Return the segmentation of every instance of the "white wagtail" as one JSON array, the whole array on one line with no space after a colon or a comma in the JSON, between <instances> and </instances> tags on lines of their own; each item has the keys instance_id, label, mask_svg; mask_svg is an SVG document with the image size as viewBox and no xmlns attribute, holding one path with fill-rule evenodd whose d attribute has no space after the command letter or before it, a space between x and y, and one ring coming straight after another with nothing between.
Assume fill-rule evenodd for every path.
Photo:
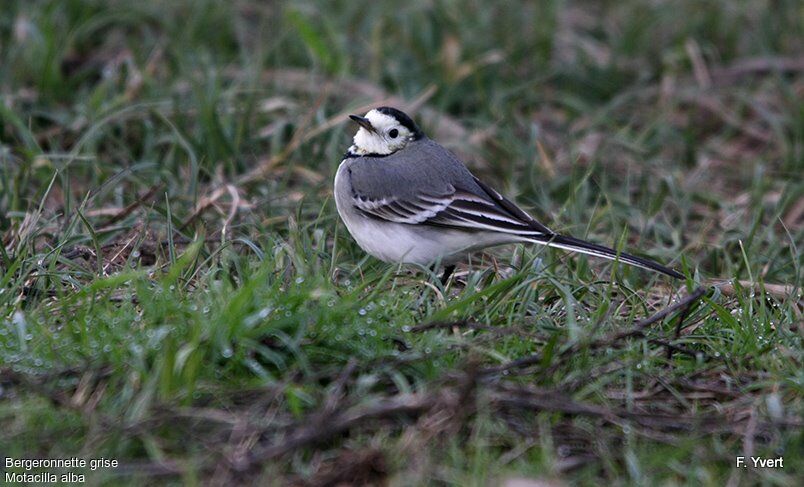
<instances>
[{"instance_id":1,"label":"white wagtail","mask_svg":"<svg viewBox=\"0 0 804 487\"><path fill-rule=\"evenodd\" d=\"M353 115L349 117L360 126L335 176L334 192L337 209L349 232L364 251L385 262L428 265L441 261L446 267L441 281L445 283L454 268L453 263L472 251L501 244L518 243L536 243L614 260L682 279L683 275L656 262L571 237L560 235L552 231L472 174L452 152L426 137L410 117L398 109L383 107L369 111L364 117Z\"/></svg>"}]
</instances>

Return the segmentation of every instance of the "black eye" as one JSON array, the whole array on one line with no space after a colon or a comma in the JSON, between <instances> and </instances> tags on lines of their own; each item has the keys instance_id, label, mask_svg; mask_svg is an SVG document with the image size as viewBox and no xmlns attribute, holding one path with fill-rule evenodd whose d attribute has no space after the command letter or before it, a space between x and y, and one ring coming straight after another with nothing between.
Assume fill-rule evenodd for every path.
<instances>
[{"instance_id":1,"label":"black eye","mask_svg":"<svg viewBox=\"0 0 804 487\"><path fill-rule=\"evenodd\" d=\"M398 131L397 129L393 129L389 131L389 135L391 138L395 138L397 137L399 132Z\"/></svg>"}]
</instances>

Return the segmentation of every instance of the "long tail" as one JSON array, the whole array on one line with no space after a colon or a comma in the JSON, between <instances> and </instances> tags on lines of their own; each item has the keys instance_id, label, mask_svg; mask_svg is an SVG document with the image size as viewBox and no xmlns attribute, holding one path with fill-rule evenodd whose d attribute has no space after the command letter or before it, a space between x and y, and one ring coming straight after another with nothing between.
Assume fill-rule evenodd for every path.
<instances>
[{"instance_id":1,"label":"long tail","mask_svg":"<svg viewBox=\"0 0 804 487\"><path fill-rule=\"evenodd\" d=\"M618 261L641 268L656 271L678 279L685 279L684 275L676 271L651 260L616 251L606 247L571 237L555 234L540 237L528 236L529 239L537 243L549 246L599 257L610 260Z\"/></svg>"}]
</instances>

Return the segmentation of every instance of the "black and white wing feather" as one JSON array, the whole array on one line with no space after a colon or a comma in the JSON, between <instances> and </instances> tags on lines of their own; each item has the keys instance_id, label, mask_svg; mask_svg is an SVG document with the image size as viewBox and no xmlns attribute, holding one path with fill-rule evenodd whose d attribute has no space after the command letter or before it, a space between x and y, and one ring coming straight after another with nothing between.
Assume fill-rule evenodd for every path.
<instances>
[{"instance_id":1,"label":"black and white wing feather","mask_svg":"<svg viewBox=\"0 0 804 487\"><path fill-rule=\"evenodd\" d=\"M428 195L423 194L410 197L387 196L375 200L365 196L353 196L353 202L355 207L367 216L396 223L413 224L423 224L441 212L449 206L452 200L450 195Z\"/></svg>"},{"instance_id":2,"label":"black and white wing feather","mask_svg":"<svg viewBox=\"0 0 804 487\"><path fill-rule=\"evenodd\" d=\"M422 193L406 196L387 196L377 199L370 199L364 196L355 195L353 201L356 208L368 216L396 223L433 225L471 231L484 231L504 233L526 237L541 237L552 235L551 231L534 220L529 215L489 188L490 194L482 196L450 185L440 194L430 194ZM503 205L508 202L509 208Z\"/></svg>"}]
</instances>

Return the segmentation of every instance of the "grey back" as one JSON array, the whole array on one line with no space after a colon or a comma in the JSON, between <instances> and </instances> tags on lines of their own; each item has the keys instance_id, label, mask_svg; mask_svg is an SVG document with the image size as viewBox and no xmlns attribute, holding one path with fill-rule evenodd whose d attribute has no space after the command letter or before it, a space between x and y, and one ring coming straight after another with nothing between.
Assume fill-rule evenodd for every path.
<instances>
[{"instance_id":1,"label":"grey back","mask_svg":"<svg viewBox=\"0 0 804 487\"><path fill-rule=\"evenodd\" d=\"M422 193L435 196L451 194L456 189L466 191L484 198L488 198L487 194L476 182L472 174L453 153L430 139L424 137L409 143L405 148L387 156L353 158L348 166L352 188L356 195L373 200L394 196L401 199L411 199Z\"/></svg>"}]
</instances>

